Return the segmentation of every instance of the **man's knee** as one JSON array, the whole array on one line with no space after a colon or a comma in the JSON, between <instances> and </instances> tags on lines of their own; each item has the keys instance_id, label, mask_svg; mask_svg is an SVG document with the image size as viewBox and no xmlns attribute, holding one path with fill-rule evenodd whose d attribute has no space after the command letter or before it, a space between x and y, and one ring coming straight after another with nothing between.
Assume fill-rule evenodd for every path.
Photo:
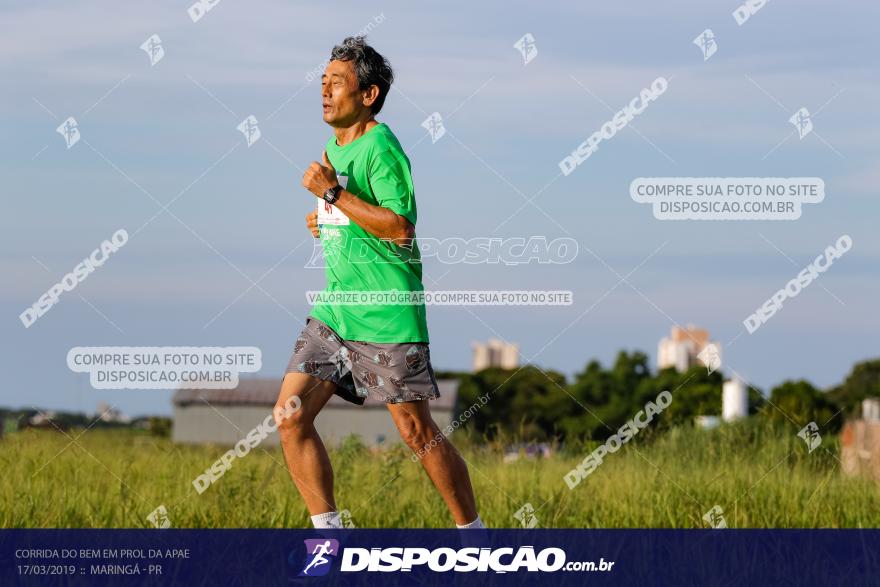
<instances>
[{"instance_id":1,"label":"man's knee","mask_svg":"<svg viewBox=\"0 0 880 587\"><path fill-rule=\"evenodd\" d=\"M426 420L410 415L398 419L397 425L401 438L412 450L418 450L430 443L437 433L436 426L431 419Z\"/></svg>"},{"instance_id":2,"label":"man's knee","mask_svg":"<svg viewBox=\"0 0 880 587\"><path fill-rule=\"evenodd\" d=\"M289 372L284 378L273 413L279 434L283 442L296 442L301 438L312 433L314 429L314 421L318 413L336 389L333 384L294 372Z\"/></svg>"},{"instance_id":3,"label":"man's knee","mask_svg":"<svg viewBox=\"0 0 880 587\"><path fill-rule=\"evenodd\" d=\"M313 426L315 414L309 414L307 410L303 409L302 402L299 396L293 395L283 400L279 399L274 408L273 413L278 432L283 441L295 441Z\"/></svg>"}]
</instances>

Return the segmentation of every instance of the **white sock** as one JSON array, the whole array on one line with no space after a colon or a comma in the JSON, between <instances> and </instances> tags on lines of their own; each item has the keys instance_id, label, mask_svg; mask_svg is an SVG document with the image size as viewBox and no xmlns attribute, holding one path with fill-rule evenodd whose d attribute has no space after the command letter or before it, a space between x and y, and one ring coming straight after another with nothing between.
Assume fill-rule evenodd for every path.
<instances>
[{"instance_id":1,"label":"white sock","mask_svg":"<svg viewBox=\"0 0 880 587\"><path fill-rule=\"evenodd\" d=\"M484 529L486 528L481 519L479 515L477 515L476 519L469 523L464 525L460 525L456 524L457 529Z\"/></svg>"},{"instance_id":2,"label":"white sock","mask_svg":"<svg viewBox=\"0 0 880 587\"><path fill-rule=\"evenodd\" d=\"M313 524L314 528L342 528L342 524L337 511L331 511L311 516L311 520Z\"/></svg>"}]
</instances>

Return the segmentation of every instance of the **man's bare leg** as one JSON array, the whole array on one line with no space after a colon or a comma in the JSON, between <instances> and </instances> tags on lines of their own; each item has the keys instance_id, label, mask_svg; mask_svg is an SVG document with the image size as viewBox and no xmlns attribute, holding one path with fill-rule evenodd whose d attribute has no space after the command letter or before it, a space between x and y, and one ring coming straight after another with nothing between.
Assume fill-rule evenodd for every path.
<instances>
[{"instance_id":1,"label":"man's bare leg","mask_svg":"<svg viewBox=\"0 0 880 587\"><path fill-rule=\"evenodd\" d=\"M445 502L457 525L464 525L473 522L477 517L475 501L467 467L462 457L448 439L442 434L430 415L428 400L421 400L387 405L403 441L418 455L425 470Z\"/></svg>"},{"instance_id":2,"label":"man's bare leg","mask_svg":"<svg viewBox=\"0 0 880 587\"><path fill-rule=\"evenodd\" d=\"M333 394L336 388L335 384L312 377L302 373L290 372L285 375L276 406L276 414L293 404L291 400L292 396L298 396L301 403L296 411L289 412L279 420L278 430L283 450L290 474L309 511L312 516L337 510L333 494L333 474L330 460L324 445L314 426L314 419Z\"/></svg>"}]
</instances>

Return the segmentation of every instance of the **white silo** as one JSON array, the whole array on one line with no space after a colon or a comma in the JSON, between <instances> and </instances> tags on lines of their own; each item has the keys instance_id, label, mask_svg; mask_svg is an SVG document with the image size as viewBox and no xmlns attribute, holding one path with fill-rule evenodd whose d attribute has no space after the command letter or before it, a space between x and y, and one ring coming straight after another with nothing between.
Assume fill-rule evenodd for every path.
<instances>
[{"instance_id":1,"label":"white silo","mask_svg":"<svg viewBox=\"0 0 880 587\"><path fill-rule=\"evenodd\" d=\"M737 378L723 382L722 395L722 419L727 422L748 416L748 395L746 386Z\"/></svg>"},{"instance_id":2,"label":"white silo","mask_svg":"<svg viewBox=\"0 0 880 587\"><path fill-rule=\"evenodd\" d=\"M871 397L863 400L862 407L863 419L869 421L875 422L880 421L880 398Z\"/></svg>"}]
</instances>

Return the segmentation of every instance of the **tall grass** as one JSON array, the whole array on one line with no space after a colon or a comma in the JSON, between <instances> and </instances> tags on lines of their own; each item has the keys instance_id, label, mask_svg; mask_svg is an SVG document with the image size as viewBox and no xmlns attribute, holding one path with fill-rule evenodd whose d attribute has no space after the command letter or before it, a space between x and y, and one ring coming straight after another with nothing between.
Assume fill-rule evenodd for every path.
<instances>
[{"instance_id":1,"label":"tall grass","mask_svg":"<svg viewBox=\"0 0 880 587\"><path fill-rule=\"evenodd\" d=\"M827 437L812 454L795 432L754 422L707 431L683 427L632 442L607 458L593 474L570 491L562 479L593 447L566 447L551 458L502 463L503 449L500 445L470 443L463 437L453 438L468 463L482 518L492 527L517 527L513 514L526 503L533 504L540 527L703 527L702 515L719 504L730 527L880 527L880 492L873 482L841 476L836 439ZM175 445L169 441L127 431L88 431L73 445L62 433L28 430L7 435L0 442L0 527L150 527L145 517L159 505L165 505L173 527L307 527L308 514L288 475L281 448L258 448L233 463L231 470L200 496L191 481L226 451L226 447ZM410 459L411 453L400 444L381 452L370 451L350 440L332 451L338 508L350 510L357 527L452 527L452 520L420 465Z\"/></svg>"}]
</instances>

